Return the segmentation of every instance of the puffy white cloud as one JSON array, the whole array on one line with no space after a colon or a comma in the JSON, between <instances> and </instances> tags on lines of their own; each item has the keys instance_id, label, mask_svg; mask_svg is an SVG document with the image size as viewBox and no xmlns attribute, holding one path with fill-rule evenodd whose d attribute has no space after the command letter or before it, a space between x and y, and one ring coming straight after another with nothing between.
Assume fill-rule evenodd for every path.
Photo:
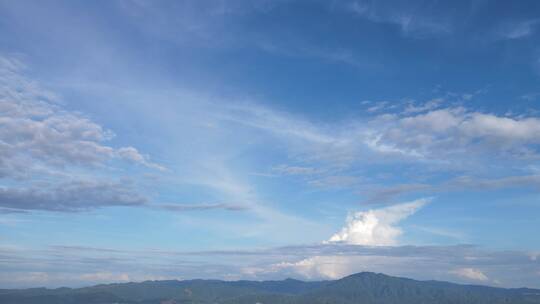
<instances>
[{"instance_id":1,"label":"puffy white cloud","mask_svg":"<svg viewBox=\"0 0 540 304\"><path fill-rule=\"evenodd\" d=\"M412 202L395 205L388 207L353 213L348 217L346 226L342 230L331 237L327 242L340 242L349 244L378 246L395 245L398 241L398 237L402 234L402 230L396 226L399 222L413 214L422 207L429 202L429 199L420 199Z\"/></svg>"},{"instance_id":2,"label":"puffy white cloud","mask_svg":"<svg viewBox=\"0 0 540 304\"><path fill-rule=\"evenodd\" d=\"M489 280L489 279L481 270L473 268L461 268L453 270L452 269L451 273L460 277L471 280L484 282Z\"/></svg>"}]
</instances>

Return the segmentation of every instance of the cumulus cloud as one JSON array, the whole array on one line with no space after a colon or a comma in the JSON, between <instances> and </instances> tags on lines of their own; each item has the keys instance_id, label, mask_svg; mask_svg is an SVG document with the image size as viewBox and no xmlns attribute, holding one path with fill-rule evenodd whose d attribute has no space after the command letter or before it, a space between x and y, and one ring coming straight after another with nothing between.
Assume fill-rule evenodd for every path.
<instances>
[{"instance_id":1,"label":"cumulus cloud","mask_svg":"<svg viewBox=\"0 0 540 304\"><path fill-rule=\"evenodd\" d=\"M473 268L460 268L458 269L452 270L451 273L463 278L475 281L479 281L484 282L488 281L489 279L481 270Z\"/></svg>"},{"instance_id":2,"label":"cumulus cloud","mask_svg":"<svg viewBox=\"0 0 540 304\"><path fill-rule=\"evenodd\" d=\"M395 205L388 207L353 213L348 217L346 226L342 230L331 237L327 242L338 242L359 245L367 245L378 246L393 245L397 244L398 238L402 233L402 230L396 226L399 222L413 214L422 207L429 202L429 199L420 199L412 202Z\"/></svg>"},{"instance_id":3,"label":"cumulus cloud","mask_svg":"<svg viewBox=\"0 0 540 304\"><path fill-rule=\"evenodd\" d=\"M115 160L123 160L161 171L166 169L162 166L153 162L135 148L130 146L116 148L107 143L116 135L80 112L66 110L60 97L26 75L28 69L23 62L12 56L0 56L0 178L9 182L0 187L0 213L24 212L34 210L65 212L81 211L110 206L141 206L147 204L148 199L133 189L132 184L113 181L117 179L107 174L96 175L93 169L106 167L118 170Z\"/></svg>"},{"instance_id":4,"label":"cumulus cloud","mask_svg":"<svg viewBox=\"0 0 540 304\"><path fill-rule=\"evenodd\" d=\"M25 67L23 63L13 58L0 55L0 177L23 177L38 167L62 167L75 165L80 166L95 166L116 158L123 159L162 171L163 167L150 161L147 156L143 156L135 147L122 147L117 149L104 144L114 136L113 132L104 128L78 112L68 111L62 108L59 97L52 93L24 75Z\"/></svg>"},{"instance_id":5,"label":"cumulus cloud","mask_svg":"<svg viewBox=\"0 0 540 304\"><path fill-rule=\"evenodd\" d=\"M421 114L398 117L378 121L382 122L374 126L373 137L378 139L372 147L376 148L380 146L390 147L407 155L420 155L424 158L435 159L445 157L462 155L466 153L473 155L477 153L488 153L492 155L502 155L519 158L530 156L535 153L534 145L540 143L540 119L533 117L507 117L472 111L460 107L456 108L443 108L430 111Z\"/></svg>"}]
</instances>

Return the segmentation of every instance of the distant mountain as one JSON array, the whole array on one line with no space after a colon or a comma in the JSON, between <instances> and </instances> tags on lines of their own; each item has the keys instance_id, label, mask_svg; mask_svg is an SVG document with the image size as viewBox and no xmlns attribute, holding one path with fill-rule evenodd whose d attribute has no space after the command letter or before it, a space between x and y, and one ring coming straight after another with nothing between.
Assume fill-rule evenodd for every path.
<instances>
[{"instance_id":1,"label":"distant mountain","mask_svg":"<svg viewBox=\"0 0 540 304\"><path fill-rule=\"evenodd\" d=\"M435 281L419 281L410 279L393 277L382 274L363 272L333 281L306 282L290 279L279 281L221 281L217 280L149 281L137 283L107 284L75 289L66 288L52 289L39 288L12 290L0 290L0 304L181 304L195 303L200 304L361 304L529 304L540 303L540 290L530 289L508 289L469 285L464 285Z\"/></svg>"}]
</instances>

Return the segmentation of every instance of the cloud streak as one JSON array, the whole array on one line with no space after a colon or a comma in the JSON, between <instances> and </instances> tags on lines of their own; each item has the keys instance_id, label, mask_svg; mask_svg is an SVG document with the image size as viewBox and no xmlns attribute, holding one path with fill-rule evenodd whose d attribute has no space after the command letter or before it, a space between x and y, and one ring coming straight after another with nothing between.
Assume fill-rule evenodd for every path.
<instances>
[{"instance_id":1,"label":"cloud streak","mask_svg":"<svg viewBox=\"0 0 540 304\"><path fill-rule=\"evenodd\" d=\"M178 212L193 211L216 210L220 209L230 211L243 211L251 209L243 204L236 204L218 203L210 204L200 203L198 204L158 204L154 205L155 208L165 210Z\"/></svg>"},{"instance_id":2,"label":"cloud streak","mask_svg":"<svg viewBox=\"0 0 540 304\"><path fill-rule=\"evenodd\" d=\"M88 181L79 181L56 185L51 187L15 188L0 187L0 206L12 210L33 211L45 211L68 212L85 211L97 208L113 206L141 206L147 204L147 199L139 195L128 185L117 183L94 182Z\"/></svg>"},{"instance_id":3,"label":"cloud streak","mask_svg":"<svg viewBox=\"0 0 540 304\"><path fill-rule=\"evenodd\" d=\"M473 192L510 189L526 189L534 191L540 191L540 176L535 174L533 175L527 175L509 176L498 178L491 178L477 177L464 175L453 178L441 183L405 184L400 184L388 186L380 186L379 190L374 184L364 191L367 198L363 201L368 204L386 203L391 202L404 195L416 193L436 193L459 192L469 191Z\"/></svg>"}]
</instances>

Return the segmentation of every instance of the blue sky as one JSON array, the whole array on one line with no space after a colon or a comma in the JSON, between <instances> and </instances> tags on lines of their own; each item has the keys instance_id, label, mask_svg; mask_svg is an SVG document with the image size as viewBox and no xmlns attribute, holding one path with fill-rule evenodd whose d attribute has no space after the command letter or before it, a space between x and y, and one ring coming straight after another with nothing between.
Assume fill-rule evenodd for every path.
<instances>
[{"instance_id":1,"label":"blue sky","mask_svg":"<svg viewBox=\"0 0 540 304\"><path fill-rule=\"evenodd\" d=\"M71 286L155 279L217 278L222 279L335 279L358 271L374 271L401 276L508 287L540 287L540 115L540 18L540 3L497 1L128 1L119 1L0 1L0 287Z\"/></svg>"}]
</instances>

